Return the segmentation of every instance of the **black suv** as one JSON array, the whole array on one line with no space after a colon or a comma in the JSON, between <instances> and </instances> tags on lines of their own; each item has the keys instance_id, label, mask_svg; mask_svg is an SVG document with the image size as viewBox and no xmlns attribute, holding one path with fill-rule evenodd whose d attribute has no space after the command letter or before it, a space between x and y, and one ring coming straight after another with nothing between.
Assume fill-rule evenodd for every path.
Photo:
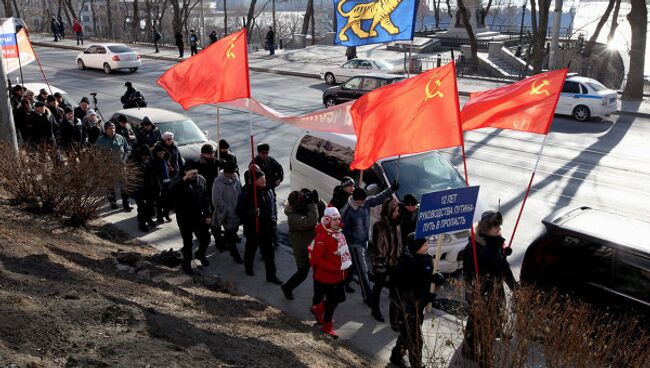
<instances>
[{"instance_id":1,"label":"black suv","mask_svg":"<svg viewBox=\"0 0 650 368\"><path fill-rule=\"evenodd\" d=\"M354 100L359 98L366 93L389 84L400 81L405 79L405 76L392 74L378 73L369 73L352 77L339 86L331 87L325 90L323 94L323 102L326 107L328 107Z\"/></svg>"},{"instance_id":2,"label":"black suv","mask_svg":"<svg viewBox=\"0 0 650 368\"><path fill-rule=\"evenodd\" d=\"M547 230L528 247L523 262L520 277L522 283L534 284L544 289L556 288L596 305L604 305L625 310L631 307L636 310L646 312L650 310L650 224L629 218L604 212L587 207L560 210L546 217L542 222Z\"/></svg>"}]
</instances>

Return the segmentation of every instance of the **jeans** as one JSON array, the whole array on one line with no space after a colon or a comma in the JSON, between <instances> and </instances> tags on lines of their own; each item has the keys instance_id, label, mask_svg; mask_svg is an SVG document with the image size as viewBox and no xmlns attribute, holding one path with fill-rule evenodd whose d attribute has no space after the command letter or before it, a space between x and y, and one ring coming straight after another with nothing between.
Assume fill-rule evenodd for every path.
<instances>
[{"instance_id":1,"label":"jeans","mask_svg":"<svg viewBox=\"0 0 650 368\"><path fill-rule=\"evenodd\" d=\"M184 45L177 45L179 53L179 58L183 58L184 52Z\"/></svg>"},{"instance_id":2,"label":"jeans","mask_svg":"<svg viewBox=\"0 0 650 368\"><path fill-rule=\"evenodd\" d=\"M205 256L206 251L210 240L209 225L205 224L204 219L199 216L192 218L183 218L177 215L177 221L183 242L182 255L183 253L183 263L188 266L190 265L192 259L193 235L199 240L199 248L197 252L198 256Z\"/></svg>"},{"instance_id":3,"label":"jeans","mask_svg":"<svg viewBox=\"0 0 650 368\"><path fill-rule=\"evenodd\" d=\"M155 53L159 53L159 48L158 41L156 40L154 40Z\"/></svg>"},{"instance_id":4,"label":"jeans","mask_svg":"<svg viewBox=\"0 0 650 368\"><path fill-rule=\"evenodd\" d=\"M382 289L386 286L386 281L389 274L389 270L384 272L374 272L374 284L372 290L372 301L373 309L380 313L380 302Z\"/></svg>"},{"instance_id":5,"label":"jeans","mask_svg":"<svg viewBox=\"0 0 650 368\"><path fill-rule=\"evenodd\" d=\"M358 276L364 302L371 298L370 282L368 276L368 269L366 253L367 249L367 241L366 243L356 244L350 244L349 246L351 253L354 272L348 272L349 279L345 281L349 284L352 274L355 272Z\"/></svg>"},{"instance_id":6,"label":"jeans","mask_svg":"<svg viewBox=\"0 0 650 368\"><path fill-rule=\"evenodd\" d=\"M81 45L83 45L83 33L81 32L76 32L76 38L77 44L78 46L81 42Z\"/></svg>"},{"instance_id":7,"label":"jeans","mask_svg":"<svg viewBox=\"0 0 650 368\"><path fill-rule=\"evenodd\" d=\"M191 52L191 54L192 56L198 53L198 47L196 45L192 45L190 46Z\"/></svg>"}]
</instances>

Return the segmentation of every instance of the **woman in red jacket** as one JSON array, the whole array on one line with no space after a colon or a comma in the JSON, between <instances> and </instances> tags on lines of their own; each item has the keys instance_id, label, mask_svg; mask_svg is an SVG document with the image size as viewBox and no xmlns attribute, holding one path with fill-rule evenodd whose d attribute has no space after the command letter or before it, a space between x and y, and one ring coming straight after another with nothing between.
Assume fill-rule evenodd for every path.
<instances>
[{"instance_id":1,"label":"woman in red jacket","mask_svg":"<svg viewBox=\"0 0 650 368\"><path fill-rule=\"evenodd\" d=\"M346 277L346 271L351 265L351 258L347 243L341 229L341 217L336 207L327 207L320 223L316 228L316 236L310 248L310 263L313 269L314 281L314 293L311 311L314 315L318 323L322 324L321 332L334 338L338 338L333 329L332 318L337 305L345 300L344 282Z\"/></svg>"}]
</instances>

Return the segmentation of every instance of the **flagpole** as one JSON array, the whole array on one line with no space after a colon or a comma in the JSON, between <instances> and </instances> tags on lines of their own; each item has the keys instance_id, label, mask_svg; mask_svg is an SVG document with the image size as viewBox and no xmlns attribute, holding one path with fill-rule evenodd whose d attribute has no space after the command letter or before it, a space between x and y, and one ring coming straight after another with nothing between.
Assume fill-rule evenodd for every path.
<instances>
[{"instance_id":1,"label":"flagpole","mask_svg":"<svg viewBox=\"0 0 650 368\"><path fill-rule=\"evenodd\" d=\"M219 145L220 139L220 109L219 105L216 106L217 118L217 137L216 135L217 141L217 159L219 162L220 158L220 149Z\"/></svg>"},{"instance_id":2,"label":"flagpole","mask_svg":"<svg viewBox=\"0 0 650 368\"><path fill-rule=\"evenodd\" d=\"M29 44L31 48L38 65L41 72L44 78L46 85L47 85L51 95L52 94L53 94L51 87L45 73L38 57L30 41Z\"/></svg>"},{"instance_id":3,"label":"flagpole","mask_svg":"<svg viewBox=\"0 0 650 368\"><path fill-rule=\"evenodd\" d=\"M254 208L257 213L258 203L256 183L256 165L254 161L255 157L254 146L253 125L252 114L250 110L250 98L248 98L246 103L247 105L249 119L250 143L251 147L252 163L249 167L249 172L251 172L252 184L253 188L254 204ZM259 233L259 217L256 213L256 233Z\"/></svg>"},{"instance_id":4,"label":"flagpole","mask_svg":"<svg viewBox=\"0 0 650 368\"><path fill-rule=\"evenodd\" d=\"M23 74L22 65L20 57L20 49L18 44L17 35L16 33L14 36L16 44L16 50L18 58L19 68L20 76L21 80L21 84L25 84Z\"/></svg>"},{"instance_id":5,"label":"flagpole","mask_svg":"<svg viewBox=\"0 0 650 368\"><path fill-rule=\"evenodd\" d=\"M455 101L455 105L457 110L458 122L459 134L461 145L462 154L463 160L464 172L466 187L469 187L469 183L467 166L467 162L463 133L462 125L460 119L460 106L459 102L457 82L455 61L453 59L451 62L453 66L455 94L454 95ZM474 227L472 222L470 230L471 239L473 254L474 261L475 271L477 281L480 285L480 280L478 264L476 250L476 244Z\"/></svg>"},{"instance_id":6,"label":"flagpole","mask_svg":"<svg viewBox=\"0 0 650 368\"><path fill-rule=\"evenodd\" d=\"M530 192L531 188L541 157L548 135L549 134L545 134L538 155L533 171L531 175L527 189L521 206L514 227L508 246L509 249L511 247L524 209L525 204Z\"/></svg>"}]
</instances>

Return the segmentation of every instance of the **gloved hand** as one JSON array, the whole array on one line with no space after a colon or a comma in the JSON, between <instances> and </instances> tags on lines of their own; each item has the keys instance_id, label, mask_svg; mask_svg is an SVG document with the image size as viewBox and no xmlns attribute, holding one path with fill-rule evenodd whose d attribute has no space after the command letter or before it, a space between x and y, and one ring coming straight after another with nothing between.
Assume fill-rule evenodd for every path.
<instances>
[{"instance_id":1,"label":"gloved hand","mask_svg":"<svg viewBox=\"0 0 650 368\"><path fill-rule=\"evenodd\" d=\"M319 200L319 195L317 191L317 190L314 189L312 192L312 197L313 203L318 204Z\"/></svg>"},{"instance_id":2,"label":"gloved hand","mask_svg":"<svg viewBox=\"0 0 650 368\"><path fill-rule=\"evenodd\" d=\"M396 180L391 184L390 188L392 192L394 192L398 191L400 186L398 181Z\"/></svg>"},{"instance_id":3,"label":"gloved hand","mask_svg":"<svg viewBox=\"0 0 650 368\"><path fill-rule=\"evenodd\" d=\"M510 247L505 247L503 250L505 256L507 257L511 255L512 253L512 248Z\"/></svg>"},{"instance_id":4,"label":"gloved hand","mask_svg":"<svg viewBox=\"0 0 650 368\"><path fill-rule=\"evenodd\" d=\"M441 272L437 272L433 274L432 278L432 282L437 285L439 285L443 283L445 278L443 274Z\"/></svg>"}]
</instances>

